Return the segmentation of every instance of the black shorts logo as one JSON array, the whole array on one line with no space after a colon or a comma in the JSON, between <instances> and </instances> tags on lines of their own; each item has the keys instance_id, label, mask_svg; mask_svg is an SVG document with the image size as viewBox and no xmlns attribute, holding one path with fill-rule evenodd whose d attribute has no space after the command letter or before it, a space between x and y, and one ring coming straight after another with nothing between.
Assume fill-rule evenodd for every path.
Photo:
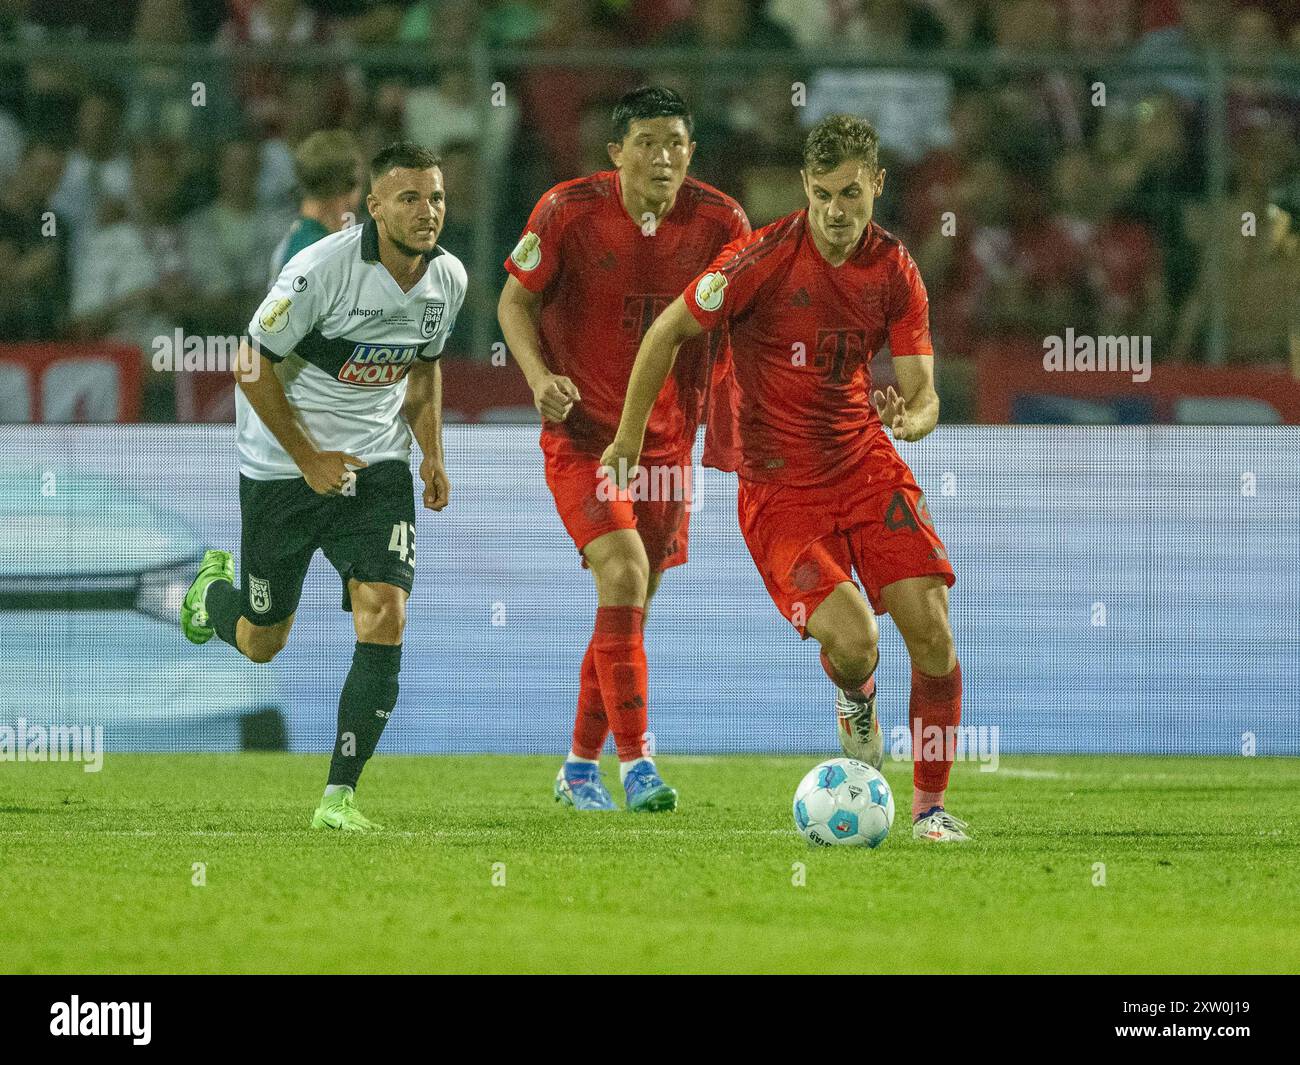
<instances>
[{"instance_id":1,"label":"black shorts logo","mask_svg":"<svg viewBox=\"0 0 1300 1065\"><path fill-rule=\"evenodd\" d=\"M271 608L271 597L269 583L266 579L257 578L250 575L249 599L251 608L258 613L266 613Z\"/></svg>"}]
</instances>

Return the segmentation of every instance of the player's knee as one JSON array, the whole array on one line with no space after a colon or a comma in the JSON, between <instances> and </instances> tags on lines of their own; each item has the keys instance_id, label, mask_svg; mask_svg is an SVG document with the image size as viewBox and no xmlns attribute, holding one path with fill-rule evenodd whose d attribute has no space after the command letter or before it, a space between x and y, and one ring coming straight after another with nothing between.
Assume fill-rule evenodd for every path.
<instances>
[{"instance_id":1,"label":"player's knee","mask_svg":"<svg viewBox=\"0 0 1300 1065\"><path fill-rule=\"evenodd\" d=\"M874 618L868 614L862 617L847 620L827 633L821 641L822 648L838 669L849 676L866 676L874 671L878 658L879 630Z\"/></svg>"},{"instance_id":2,"label":"player's knee","mask_svg":"<svg viewBox=\"0 0 1300 1065\"><path fill-rule=\"evenodd\" d=\"M933 618L922 631L912 634L906 642L912 662L921 672L934 676L946 675L955 665L955 646L951 630L946 617Z\"/></svg>"},{"instance_id":3,"label":"player's knee","mask_svg":"<svg viewBox=\"0 0 1300 1065\"><path fill-rule=\"evenodd\" d=\"M596 575L603 598L631 605L644 605L649 583L649 562L643 555L639 557L633 554L621 554L605 560L600 566Z\"/></svg>"},{"instance_id":4,"label":"player's knee","mask_svg":"<svg viewBox=\"0 0 1300 1065\"><path fill-rule=\"evenodd\" d=\"M377 643L394 645L401 643L406 619L404 603L394 601L384 601L367 608L356 615L356 625L359 641L367 643Z\"/></svg>"},{"instance_id":5,"label":"player's knee","mask_svg":"<svg viewBox=\"0 0 1300 1065\"><path fill-rule=\"evenodd\" d=\"M287 644L288 633L273 629L263 629L259 630L255 628L247 637L242 648L246 657L252 662L262 664L270 662Z\"/></svg>"}]
</instances>

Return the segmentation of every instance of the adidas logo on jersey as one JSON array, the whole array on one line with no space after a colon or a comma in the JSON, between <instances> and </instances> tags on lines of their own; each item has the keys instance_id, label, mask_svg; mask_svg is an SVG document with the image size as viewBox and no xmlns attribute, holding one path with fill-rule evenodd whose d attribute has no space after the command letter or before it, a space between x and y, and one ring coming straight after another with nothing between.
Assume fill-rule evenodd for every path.
<instances>
[{"instance_id":1,"label":"adidas logo on jersey","mask_svg":"<svg viewBox=\"0 0 1300 1065\"><path fill-rule=\"evenodd\" d=\"M414 345L396 346L357 344L347 362L339 370L338 379L345 383L367 386L382 386L396 383L416 357L419 348Z\"/></svg>"}]
</instances>

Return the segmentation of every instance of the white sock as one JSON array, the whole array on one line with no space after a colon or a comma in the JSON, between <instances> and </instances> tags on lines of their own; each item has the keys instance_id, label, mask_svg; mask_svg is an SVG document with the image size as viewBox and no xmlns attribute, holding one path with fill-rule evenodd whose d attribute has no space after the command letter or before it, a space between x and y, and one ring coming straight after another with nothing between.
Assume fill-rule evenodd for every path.
<instances>
[{"instance_id":1,"label":"white sock","mask_svg":"<svg viewBox=\"0 0 1300 1065\"><path fill-rule=\"evenodd\" d=\"M328 784L325 788L323 797L327 798L339 792L344 791L353 792L354 790L351 786L345 785L338 785Z\"/></svg>"},{"instance_id":2,"label":"white sock","mask_svg":"<svg viewBox=\"0 0 1300 1065\"><path fill-rule=\"evenodd\" d=\"M625 781L626 777L633 767L641 763L647 763L653 768L654 764L653 760L647 757L639 757L635 759L620 762L620 782Z\"/></svg>"},{"instance_id":3,"label":"white sock","mask_svg":"<svg viewBox=\"0 0 1300 1065\"><path fill-rule=\"evenodd\" d=\"M565 761L569 763L593 765L599 765L599 759L587 759L579 757L571 750L568 754Z\"/></svg>"}]
</instances>

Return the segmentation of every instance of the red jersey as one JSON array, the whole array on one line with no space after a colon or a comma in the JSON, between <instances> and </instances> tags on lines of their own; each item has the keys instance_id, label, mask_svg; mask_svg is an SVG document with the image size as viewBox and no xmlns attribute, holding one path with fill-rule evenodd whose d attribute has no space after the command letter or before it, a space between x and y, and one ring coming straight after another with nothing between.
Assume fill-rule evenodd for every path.
<instances>
[{"instance_id":1,"label":"red jersey","mask_svg":"<svg viewBox=\"0 0 1300 1065\"><path fill-rule=\"evenodd\" d=\"M899 240L871 222L853 256L835 268L814 247L805 208L733 243L682 293L687 307L706 331L728 323L739 398L740 475L748 480L818 485L862 463L873 446L889 443L871 400L870 358L888 341L893 357L932 355L926 291L916 265Z\"/></svg>"},{"instance_id":2,"label":"red jersey","mask_svg":"<svg viewBox=\"0 0 1300 1065\"><path fill-rule=\"evenodd\" d=\"M536 205L519 242L504 266L528 290L542 295L539 328L541 350L549 371L571 378L582 396L563 423L543 421L543 433L566 434L580 449L599 456L612 441L619 422L636 353L650 324L731 240L750 235L749 221L736 201L708 185L687 177L670 212L655 225L652 233L643 233L643 223L630 217L623 204L618 171L607 171L559 184L545 194ZM728 372L724 329L720 329L682 345L673 374L652 410L642 454L651 459L671 458L691 449L715 372Z\"/></svg>"}]
</instances>

